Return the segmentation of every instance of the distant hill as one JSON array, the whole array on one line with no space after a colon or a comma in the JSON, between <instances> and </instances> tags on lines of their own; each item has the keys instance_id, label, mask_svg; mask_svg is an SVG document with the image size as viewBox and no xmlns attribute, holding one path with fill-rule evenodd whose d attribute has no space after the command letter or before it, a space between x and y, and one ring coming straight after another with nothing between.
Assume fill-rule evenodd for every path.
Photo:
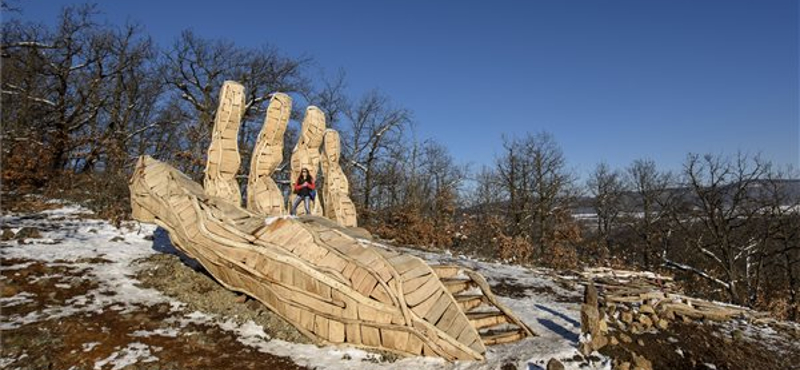
<instances>
[{"instance_id":1,"label":"distant hill","mask_svg":"<svg viewBox=\"0 0 800 370\"><path fill-rule=\"evenodd\" d=\"M778 186L778 196L783 206L792 206L800 204L800 179L781 179L771 181ZM577 198L575 204L571 210L572 214L580 218L593 218L596 213L594 206L595 198L590 196L582 196ZM755 197L766 196L771 196L771 191L768 187L772 186L769 180L759 180L751 184L749 191L751 196ZM694 195L690 187L677 187L668 190L668 196L677 198L689 203L693 201ZM627 192L623 194L624 200L629 206L625 207L635 212L642 210L642 201L640 196L634 192ZM464 214L473 214L477 212L477 207L467 207L459 209L459 213ZM729 185L725 187L729 193L727 195L730 201L734 195L734 192L737 187L734 185ZM508 206L506 201L492 206L496 209L501 209Z\"/></svg>"}]
</instances>

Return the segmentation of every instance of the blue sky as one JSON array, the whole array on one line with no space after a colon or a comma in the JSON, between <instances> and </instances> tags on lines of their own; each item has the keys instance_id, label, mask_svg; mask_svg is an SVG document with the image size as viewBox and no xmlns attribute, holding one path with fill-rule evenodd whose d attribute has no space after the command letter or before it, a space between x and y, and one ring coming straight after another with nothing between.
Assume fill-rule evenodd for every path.
<instances>
[{"instance_id":1,"label":"blue sky","mask_svg":"<svg viewBox=\"0 0 800 370\"><path fill-rule=\"evenodd\" d=\"M652 159L663 169L678 169L688 152L726 154L740 150L762 154L780 165L800 165L798 109L798 2L794 0L740 1L736 0L526 1L226 1L116 1L99 1L104 17L115 24L130 20L141 23L160 45L168 45L184 29L192 29L202 37L227 39L245 47L270 44L293 56L309 55L329 73L342 68L347 72L351 96L358 96L375 87L414 113L417 138L432 138L446 145L459 162L472 164L473 168L491 164L501 145L501 137L543 131L552 133L563 149L571 168L584 177L601 159L619 169L642 157ZM61 7L75 1L20 1L23 19L52 23Z\"/></svg>"}]
</instances>

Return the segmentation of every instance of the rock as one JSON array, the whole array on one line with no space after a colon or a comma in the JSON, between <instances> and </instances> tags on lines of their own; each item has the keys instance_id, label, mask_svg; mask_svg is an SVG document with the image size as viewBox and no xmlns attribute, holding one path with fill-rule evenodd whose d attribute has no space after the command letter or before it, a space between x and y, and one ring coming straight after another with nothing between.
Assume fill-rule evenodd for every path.
<instances>
[{"instance_id":1,"label":"rock","mask_svg":"<svg viewBox=\"0 0 800 370\"><path fill-rule=\"evenodd\" d=\"M642 340L641 338L637 340L637 344L640 346L644 347L645 343L644 344L643 338Z\"/></svg>"},{"instance_id":2,"label":"rock","mask_svg":"<svg viewBox=\"0 0 800 370\"><path fill-rule=\"evenodd\" d=\"M596 288L591 280L587 285L584 292L584 298L583 303L591 306L598 307L598 294Z\"/></svg>"},{"instance_id":3,"label":"rock","mask_svg":"<svg viewBox=\"0 0 800 370\"><path fill-rule=\"evenodd\" d=\"M616 370L630 370L630 368L631 364L628 362L623 362L614 368Z\"/></svg>"},{"instance_id":4,"label":"rock","mask_svg":"<svg viewBox=\"0 0 800 370\"><path fill-rule=\"evenodd\" d=\"M579 351L582 355L587 356L591 353L593 352L592 346L591 342L581 342L579 345Z\"/></svg>"},{"instance_id":5,"label":"rock","mask_svg":"<svg viewBox=\"0 0 800 370\"><path fill-rule=\"evenodd\" d=\"M4 229L1 236L0 235L0 240L6 241L9 240L14 239L15 235L15 234L12 230L8 229Z\"/></svg>"},{"instance_id":6,"label":"rock","mask_svg":"<svg viewBox=\"0 0 800 370\"><path fill-rule=\"evenodd\" d=\"M621 317L620 316L621 321L627 324L631 324L633 321L633 314L629 311L624 311L626 312L622 312Z\"/></svg>"},{"instance_id":7,"label":"rock","mask_svg":"<svg viewBox=\"0 0 800 370\"><path fill-rule=\"evenodd\" d=\"M596 335L598 336L592 336L591 345L593 350L598 350L604 347L608 344L608 340L605 336L601 335Z\"/></svg>"},{"instance_id":8,"label":"rock","mask_svg":"<svg viewBox=\"0 0 800 370\"><path fill-rule=\"evenodd\" d=\"M639 309L640 312L643 313L647 314L651 314L655 313L655 311L651 305L647 304L643 304Z\"/></svg>"},{"instance_id":9,"label":"rock","mask_svg":"<svg viewBox=\"0 0 800 370\"><path fill-rule=\"evenodd\" d=\"M620 333L619 336L620 341L621 341L624 343L631 343L632 341L631 337L623 333Z\"/></svg>"},{"instance_id":10,"label":"rock","mask_svg":"<svg viewBox=\"0 0 800 370\"><path fill-rule=\"evenodd\" d=\"M582 333L589 333L594 334L600 332L599 315L598 311L596 306L592 306L584 303L581 307L581 329Z\"/></svg>"},{"instance_id":11,"label":"rock","mask_svg":"<svg viewBox=\"0 0 800 370\"><path fill-rule=\"evenodd\" d=\"M652 363L648 360L642 356L637 355L636 353L632 353L633 357L634 367L634 369L648 370L652 370Z\"/></svg>"},{"instance_id":12,"label":"rock","mask_svg":"<svg viewBox=\"0 0 800 370\"><path fill-rule=\"evenodd\" d=\"M659 319L657 323L657 327L662 330L666 330L668 327L668 321L663 319Z\"/></svg>"},{"instance_id":13,"label":"rock","mask_svg":"<svg viewBox=\"0 0 800 370\"><path fill-rule=\"evenodd\" d=\"M124 237L118 236L116 236L109 240L111 242L120 242L125 240Z\"/></svg>"},{"instance_id":14,"label":"rock","mask_svg":"<svg viewBox=\"0 0 800 370\"><path fill-rule=\"evenodd\" d=\"M251 299L246 302L246 305L249 309L257 311L263 310L265 306L260 302L259 301L254 299Z\"/></svg>"},{"instance_id":15,"label":"rock","mask_svg":"<svg viewBox=\"0 0 800 370\"><path fill-rule=\"evenodd\" d=\"M637 319L639 323L641 323L643 327L643 329L647 329L653 325L653 323L649 316L645 315L639 315Z\"/></svg>"},{"instance_id":16,"label":"rock","mask_svg":"<svg viewBox=\"0 0 800 370\"><path fill-rule=\"evenodd\" d=\"M654 313L649 315L650 318L654 324L658 322L660 319L660 317L656 314Z\"/></svg>"},{"instance_id":17,"label":"rock","mask_svg":"<svg viewBox=\"0 0 800 370\"><path fill-rule=\"evenodd\" d=\"M247 295L243 294L236 297L235 302L238 303L244 303L247 301L248 297Z\"/></svg>"},{"instance_id":18,"label":"rock","mask_svg":"<svg viewBox=\"0 0 800 370\"><path fill-rule=\"evenodd\" d=\"M546 366L546 370L564 370L565 368L563 364L558 360L554 358L551 358L548 362Z\"/></svg>"},{"instance_id":19,"label":"rock","mask_svg":"<svg viewBox=\"0 0 800 370\"><path fill-rule=\"evenodd\" d=\"M38 238L42 238L42 236L39 229L34 227L23 227L16 233L15 238L18 240L26 239L31 238L35 239Z\"/></svg>"},{"instance_id":20,"label":"rock","mask_svg":"<svg viewBox=\"0 0 800 370\"><path fill-rule=\"evenodd\" d=\"M674 311L670 310L667 310L662 313L662 315L663 317L668 320L675 320L675 316Z\"/></svg>"},{"instance_id":21,"label":"rock","mask_svg":"<svg viewBox=\"0 0 800 370\"><path fill-rule=\"evenodd\" d=\"M608 332L609 328L608 327L608 323L605 321L607 320L601 320L599 323L599 328L600 332L604 334Z\"/></svg>"},{"instance_id":22,"label":"rock","mask_svg":"<svg viewBox=\"0 0 800 370\"><path fill-rule=\"evenodd\" d=\"M729 345L733 344L733 340L731 338L725 337L721 340L723 340L724 344Z\"/></svg>"},{"instance_id":23,"label":"rock","mask_svg":"<svg viewBox=\"0 0 800 370\"><path fill-rule=\"evenodd\" d=\"M588 348L581 347L585 354L591 353L594 350L598 350L607 344L607 340L604 336L603 324L605 324L605 331L607 331L607 325L601 316L598 307L597 292L592 282L587 285L584 295L584 304L581 305L581 332L584 334L589 334L591 337Z\"/></svg>"},{"instance_id":24,"label":"rock","mask_svg":"<svg viewBox=\"0 0 800 370\"><path fill-rule=\"evenodd\" d=\"M612 336L611 336L609 340L609 345L614 346L618 345L619 343L618 339L616 337Z\"/></svg>"}]
</instances>

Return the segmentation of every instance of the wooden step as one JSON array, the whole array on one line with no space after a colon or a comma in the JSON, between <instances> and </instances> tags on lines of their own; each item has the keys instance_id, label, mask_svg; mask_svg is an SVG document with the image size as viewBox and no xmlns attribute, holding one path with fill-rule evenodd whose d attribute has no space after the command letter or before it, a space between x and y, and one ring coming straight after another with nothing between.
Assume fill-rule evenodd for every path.
<instances>
[{"instance_id":1,"label":"wooden step","mask_svg":"<svg viewBox=\"0 0 800 370\"><path fill-rule=\"evenodd\" d=\"M439 278L452 278L460 272L461 268L460 266L450 265L433 265L429 267L431 267Z\"/></svg>"},{"instance_id":2,"label":"wooden step","mask_svg":"<svg viewBox=\"0 0 800 370\"><path fill-rule=\"evenodd\" d=\"M492 312L467 312L466 315L473 327L479 330L485 328L494 326L508 322L507 316L501 312L497 311Z\"/></svg>"},{"instance_id":3,"label":"wooden step","mask_svg":"<svg viewBox=\"0 0 800 370\"><path fill-rule=\"evenodd\" d=\"M481 338L485 346L498 344L514 342L522 339L527 336L523 329L519 328L502 331L493 331L481 334Z\"/></svg>"},{"instance_id":4,"label":"wooden step","mask_svg":"<svg viewBox=\"0 0 800 370\"><path fill-rule=\"evenodd\" d=\"M471 279L457 278L445 278L440 280L445 286L452 294L456 294L463 291L468 289L474 285L474 283Z\"/></svg>"},{"instance_id":5,"label":"wooden step","mask_svg":"<svg viewBox=\"0 0 800 370\"><path fill-rule=\"evenodd\" d=\"M455 295L454 297L457 303L461 306L463 311L468 311L475 307L479 306L486 301L486 297L481 294L467 294L463 295Z\"/></svg>"}]
</instances>

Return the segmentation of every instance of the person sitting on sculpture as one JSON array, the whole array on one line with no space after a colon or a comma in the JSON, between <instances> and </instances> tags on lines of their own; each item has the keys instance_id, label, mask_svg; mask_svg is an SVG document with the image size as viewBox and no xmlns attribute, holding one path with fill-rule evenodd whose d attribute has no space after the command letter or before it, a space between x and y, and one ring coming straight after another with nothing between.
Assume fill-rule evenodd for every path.
<instances>
[{"instance_id":1,"label":"person sitting on sculpture","mask_svg":"<svg viewBox=\"0 0 800 370\"><path fill-rule=\"evenodd\" d=\"M310 214L310 201L314 199L315 187L314 180L307 169L303 168L294 186L294 191L297 196L294 200L290 215L296 215L297 208L300 202L303 200L306 214Z\"/></svg>"}]
</instances>

